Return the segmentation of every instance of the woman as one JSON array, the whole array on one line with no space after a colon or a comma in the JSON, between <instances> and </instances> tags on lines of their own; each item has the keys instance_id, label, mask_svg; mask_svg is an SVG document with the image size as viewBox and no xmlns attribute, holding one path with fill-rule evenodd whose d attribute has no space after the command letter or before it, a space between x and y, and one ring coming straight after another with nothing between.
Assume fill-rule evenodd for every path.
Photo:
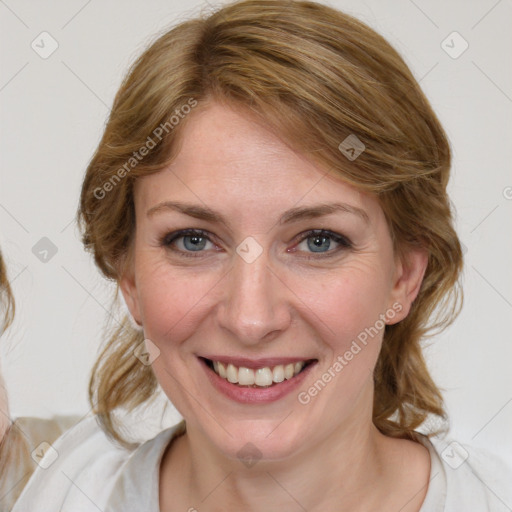
<instances>
[{"instance_id":1,"label":"woman","mask_svg":"<svg viewBox=\"0 0 512 512\"><path fill-rule=\"evenodd\" d=\"M335 10L315 3L247 0L229 5L208 17L182 23L156 40L135 63L118 93L105 132L84 178L79 215L84 241L104 275L118 283L131 315L113 335L94 367L89 394L101 428L90 418L71 430L37 470L14 510L289 510L412 511L505 510L512 499L505 485L511 472L499 462L441 437L430 440L416 431L427 418L445 418L441 395L426 369L420 343L424 336L451 323L460 307L461 246L453 227L447 189L451 151L444 131L405 63L388 43L365 25ZM114 417L119 410L132 411L154 395L159 385L185 420L137 448ZM499 467L500 481L490 478Z\"/></svg>"}]
</instances>

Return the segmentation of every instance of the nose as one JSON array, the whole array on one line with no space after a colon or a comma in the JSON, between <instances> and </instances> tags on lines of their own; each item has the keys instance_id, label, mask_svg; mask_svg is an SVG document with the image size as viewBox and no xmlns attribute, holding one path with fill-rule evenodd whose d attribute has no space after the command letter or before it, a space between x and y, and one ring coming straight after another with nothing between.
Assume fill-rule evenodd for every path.
<instances>
[{"instance_id":1,"label":"nose","mask_svg":"<svg viewBox=\"0 0 512 512\"><path fill-rule=\"evenodd\" d=\"M261 254L257 260L249 263L242 258L236 255L234 264L231 270L225 277L223 299L218 308L218 320L222 328L230 332L237 342L247 345L255 345L264 341L270 341L286 330L291 322L291 315L289 297L290 292L274 270L270 266L265 254Z\"/></svg>"}]
</instances>

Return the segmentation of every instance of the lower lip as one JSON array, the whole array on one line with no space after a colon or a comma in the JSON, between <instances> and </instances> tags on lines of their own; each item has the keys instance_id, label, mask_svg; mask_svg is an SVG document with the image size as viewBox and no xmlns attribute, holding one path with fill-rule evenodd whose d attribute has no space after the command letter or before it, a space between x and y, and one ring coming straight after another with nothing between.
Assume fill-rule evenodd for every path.
<instances>
[{"instance_id":1,"label":"lower lip","mask_svg":"<svg viewBox=\"0 0 512 512\"><path fill-rule=\"evenodd\" d=\"M211 369L203 359L199 360L206 372L208 378L214 387L220 392L232 400L240 403L251 404L249 403L257 404L274 402L282 398L291 393L298 388L316 364L316 362L310 364L301 372L292 378L265 388L241 387L236 384L233 384L221 377Z\"/></svg>"}]
</instances>

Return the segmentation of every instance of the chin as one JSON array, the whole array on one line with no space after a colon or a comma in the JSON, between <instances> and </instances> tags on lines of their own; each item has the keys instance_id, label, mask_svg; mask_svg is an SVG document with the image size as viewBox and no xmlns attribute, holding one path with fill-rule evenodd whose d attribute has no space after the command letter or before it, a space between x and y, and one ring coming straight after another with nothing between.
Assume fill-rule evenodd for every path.
<instances>
[{"instance_id":1,"label":"chin","mask_svg":"<svg viewBox=\"0 0 512 512\"><path fill-rule=\"evenodd\" d=\"M210 442L226 457L230 459L237 459L248 467L258 461L263 462L268 462L286 459L296 454L304 444L304 429L300 429L296 426L286 425L286 420L280 425L273 420L248 420L245 422L241 421L223 424L226 431L219 427L215 432L209 432L210 426L206 427L205 433L208 437Z\"/></svg>"}]
</instances>

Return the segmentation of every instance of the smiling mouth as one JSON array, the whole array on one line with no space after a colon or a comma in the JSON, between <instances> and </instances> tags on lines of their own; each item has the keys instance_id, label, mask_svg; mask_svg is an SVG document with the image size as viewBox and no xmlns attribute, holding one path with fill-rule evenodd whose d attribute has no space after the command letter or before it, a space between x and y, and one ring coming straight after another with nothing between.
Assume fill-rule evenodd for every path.
<instances>
[{"instance_id":1,"label":"smiling mouth","mask_svg":"<svg viewBox=\"0 0 512 512\"><path fill-rule=\"evenodd\" d=\"M202 357L201 358L207 366L220 377L229 382L240 387L255 388L266 388L274 386L280 383L293 378L302 372L309 366L317 362L316 358L293 363L270 366L254 369L241 366L239 367L232 364L219 361L215 361Z\"/></svg>"}]
</instances>

